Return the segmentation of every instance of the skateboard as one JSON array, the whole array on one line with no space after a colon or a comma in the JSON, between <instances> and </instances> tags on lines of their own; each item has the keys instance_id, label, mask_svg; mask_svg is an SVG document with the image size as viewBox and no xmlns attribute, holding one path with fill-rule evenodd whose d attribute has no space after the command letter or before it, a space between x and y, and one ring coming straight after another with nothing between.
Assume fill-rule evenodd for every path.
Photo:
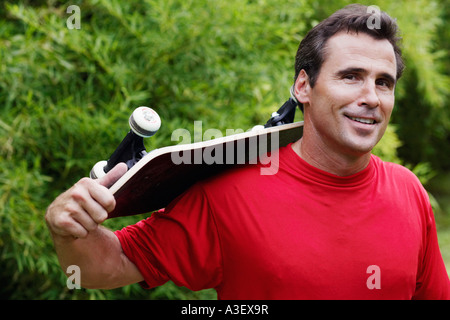
<instances>
[{"instance_id":1,"label":"skateboard","mask_svg":"<svg viewBox=\"0 0 450 320\"><path fill-rule=\"evenodd\" d=\"M108 218L112 218L151 212L164 208L173 200L198 181L218 174L233 167L268 161L270 154L279 148L297 140L302 136L303 128L303 122L293 122L296 102L291 98L276 112L272 116L265 126L257 126L249 131L204 141L163 147L147 152L144 146L143 139L152 136L159 128L161 124L160 118L154 110L146 107L140 107L135 110L130 117L129 122L131 129L108 161L99 161L92 169L90 174L91 178L99 178L120 162L126 162L129 170L117 181L110 188L116 200L116 208L110 212ZM269 171L261 174L272 174Z\"/></svg>"}]
</instances>

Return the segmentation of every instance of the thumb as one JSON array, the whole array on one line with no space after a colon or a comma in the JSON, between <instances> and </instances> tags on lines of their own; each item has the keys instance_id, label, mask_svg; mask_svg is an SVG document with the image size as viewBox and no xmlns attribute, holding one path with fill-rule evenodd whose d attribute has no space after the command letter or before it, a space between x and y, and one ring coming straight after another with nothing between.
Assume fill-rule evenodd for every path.
<instances>
[{"instance_id":1,"label":"thumb","mask_svg":"<svg viewBox=\"0 0 450 320\"><path fill-rule=\"evenodd\" d=\"M112 169L104 176L96 181L98 182L98 183L108 188L114 184L121 177L127 172L128 168L126 164L122 162L118 164Z\"/></svg>"}]
</instances>

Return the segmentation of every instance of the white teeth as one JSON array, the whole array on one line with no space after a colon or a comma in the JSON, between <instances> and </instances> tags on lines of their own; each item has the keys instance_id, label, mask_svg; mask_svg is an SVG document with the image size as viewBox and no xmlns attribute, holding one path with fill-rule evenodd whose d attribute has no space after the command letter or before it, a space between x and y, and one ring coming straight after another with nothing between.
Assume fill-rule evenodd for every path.
<instances>
[{"instance_id":1,"label":"white teeth","mask_svg":"<svg viewBox=\"0 0 450 320\"><path fill-rule=\"evenodd\" d=\"M352 120L367 124L374 124L375 122L375 120L371 119L362 118L354 117L350 117L352 116L348 117Z\"/></svg>"}]
</instances>

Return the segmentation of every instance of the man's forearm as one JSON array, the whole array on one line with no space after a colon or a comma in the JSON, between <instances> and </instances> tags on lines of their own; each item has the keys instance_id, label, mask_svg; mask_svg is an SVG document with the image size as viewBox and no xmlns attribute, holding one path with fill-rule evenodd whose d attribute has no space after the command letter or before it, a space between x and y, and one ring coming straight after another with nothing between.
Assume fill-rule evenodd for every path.
<instances>
[{"instance_id":1,"label":"man's forearm","mask_svg":"<svg viewBox=\"0 0 450 320\"><path fill-rule=\"evenodd\" d=\"M103 227L99 226L95 231L91 231L86 238L77 238L70 236L60 236L56 234L52 234L59 261L64 273L70 265L77 265L80 269L81 283L82 287L89 288L98 288L109 289L119 287L130 283L125 271L131 262L124 256L120 243L118 239L113 232Z\"/></svg>"}]
</instances>

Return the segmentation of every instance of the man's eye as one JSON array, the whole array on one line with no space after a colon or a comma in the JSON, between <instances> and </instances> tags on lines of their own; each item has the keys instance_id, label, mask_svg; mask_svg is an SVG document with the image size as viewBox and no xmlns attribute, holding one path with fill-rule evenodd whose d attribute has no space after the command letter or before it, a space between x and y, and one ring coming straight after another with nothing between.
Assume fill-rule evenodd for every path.
<instances>
[{"instance_id":1,"label":"man's eye","mask_svg":"<svg viewBox=\"0 0 450 320\"><path fill-rule=\"evenodd\" d=\"M380 79L381 80L377 80L376 84L383 87L389 88L391 87L391 83L390 82L386 80Z\"/></svg>"},{"instance_id":2,"label":"man's eye","mask_svg":"<svg viewBox=\"0 0 450 320\"><path fill-rule=\"evenodd\" d=\"M356 76L353 74L347 74L349 75L345 75L344 78L344 79L349 80L356 80Z\"/></svg>"}]
</instances>

